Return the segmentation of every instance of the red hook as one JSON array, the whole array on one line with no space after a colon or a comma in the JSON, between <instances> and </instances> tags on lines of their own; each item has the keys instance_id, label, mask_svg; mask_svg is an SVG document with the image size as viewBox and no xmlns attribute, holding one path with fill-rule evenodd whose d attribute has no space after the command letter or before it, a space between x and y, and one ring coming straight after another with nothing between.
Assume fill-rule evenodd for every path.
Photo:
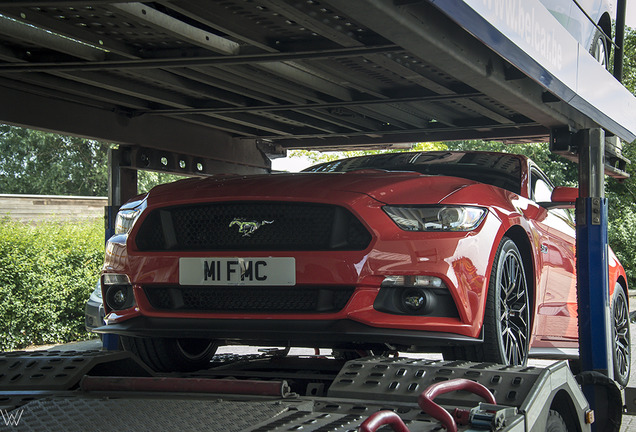
<instances>
[{"instance_id":1,"label":"red hook","mask_svg":"<svg viewBox=\"0 0 636 432\"><path fill-rule=\"evenodd\" d=\"M441 422L443 427L449 432L457 432L457 425L452 415L446 410L439 405L433 402L433 399L439 395L450 392L460 390L468 391L482 397L489 403L496 404L496 400L490 391L483 385L467 379L454 379L437 383L430 386L419 395L418 403L423 411ZM456 410L460 415L462 410Z\"/></svg>"},{"instance_id":2,"label":"red hook","mask_svg":"<svg viewBox=\"0 0 636 432\"><path fill-rule=\"evenodd\" d=\"M366 419L359 428L359 432L374 432L380 427L389 424L395 432L410 432L409 430L401 419L394 411L384 410L375 413Z\"/></svg>"}]
</instances>

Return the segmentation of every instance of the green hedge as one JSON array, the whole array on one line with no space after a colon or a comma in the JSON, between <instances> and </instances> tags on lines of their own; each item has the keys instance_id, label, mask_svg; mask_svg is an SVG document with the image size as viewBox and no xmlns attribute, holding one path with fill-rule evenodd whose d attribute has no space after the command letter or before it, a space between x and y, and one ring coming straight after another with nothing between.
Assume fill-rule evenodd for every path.
<instances>
[{"instance_id":1,"label":"green hedge","mask_svg":"<svg viewBox=\"0 0 636 432\"><path fill-rule=\"evenodd\" d=\"M627 277L627 281L629 289L636 289L636 214L632 213L626 213L620 219L609 221L608 236L608 241L621 263L625 269Z\"/></svg>"},{"instance_id":2,"label":"green hedge","mask_svg":"<svg viewBox=\"0 0 636 432\"><path fill-rule=\"evenodd\" d=\"M84 327L84 306L93 289L103 261L104 247L104 231L102 222L27 224L0 218L0 323L0 350L15 350L34 344L45 344L80 340L90 337Z\"/></svg>"}]
</instances>

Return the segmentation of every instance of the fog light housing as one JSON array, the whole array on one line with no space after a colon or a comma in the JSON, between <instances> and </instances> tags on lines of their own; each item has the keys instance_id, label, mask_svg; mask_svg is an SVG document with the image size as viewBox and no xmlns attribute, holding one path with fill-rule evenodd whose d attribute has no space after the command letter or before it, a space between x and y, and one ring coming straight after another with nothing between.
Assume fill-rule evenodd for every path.
<instances>
[{"instance_id":1,"label":"fog light housing","mask_svg":"<svg viewBox=\"0 0 636 432\"><path fill-rule=\"evenodd\" d=\"M126 274L117 274L105 273L102 278L102 284L105 288L105 295L104 300L107 307L113 311L119 311L131 308L136 304L135 301L132 285L129 278Z\"/></svg>"},{"instance_id":2,"label":"fog light housing","mask_svg":"<svg viewBox=\"0 0 636 432\"><path fill-rule=\"evenodd\" d=\"M441 310L436 310L440 305L439 298L444 297L450 297L447 287L441 278L428 275L387 275L383 280L380 291L374 302L374 308L379 311L404 315L421 316L444 316L449 313L453 313L448 304L452 305L452 302L444 301Z\"/></svg>"},{"instance_id":3,"label":"fog light housing","mask_svg":"<svg viewBox=\"0 0 636 432\"><path fill-rule=\"evenodd\" d=\"M421 289L409 288L402 291L401 298L401 302L404 308L411 311L416 312L426 307L427 301L426 297L426 293Z\"/></svg>"},{"instance_id":4,"label":"fog light housing","mask_svg":"<svg viewBox=\"0 0 636 432\"><path fill-rule=\"evenodd\" d=\"M435 304L435 298L428 290L420 288L402 288L399 293L400 298L399 303L400 308L407 314L420 315L425 315L431 312Z\"/></svg>"},{"instance_id":5,"label":"fog light housing","mask_svg":"<svg viewBox=\"0 0 636 432\"><path fill-rule=\"evenodd\" d=\"M133 306L134 302L134 296L132 290L132 286L128 285L114 285L109 287L106 292L106 302L109 307L112 310L118 311L127 309Z\"/></svg>"}]
</instances>

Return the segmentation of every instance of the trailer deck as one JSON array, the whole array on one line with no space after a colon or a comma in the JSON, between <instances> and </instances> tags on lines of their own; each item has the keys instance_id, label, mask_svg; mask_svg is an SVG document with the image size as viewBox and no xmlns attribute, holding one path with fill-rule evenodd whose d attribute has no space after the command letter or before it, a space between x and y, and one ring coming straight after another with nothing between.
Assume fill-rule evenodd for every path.
<instances>
[{"instance_id":1,"label":"trailer deck","mask_svg":"<svg viewBox=\"0 0 636 432\"><path fill-rule=\"evenodd\" d=\"M119 428L152 431L171 425L186 430L267 431L299 430L316 431L351 431L378 411L390 411L399 415L411 431L438 431L440 422L435 411L422 408L420 395L432 385L446 385L462 378L471 383L482 383L493 395L497 405L479 405L483 398L463 390L446 396L441 391L435 402L449 409L465 409L465 423L458 430L498 423L504 431L543 430L550 409L562 403L560 410L571 415L566 421L571 422L591 416L589 407L565 361L546 367L509 367L488 363L381 357L368 357L346 362L319 356L280 356L275 353L242 356L220 355L213 360L209 369L189 374L155 375L127 352L85 351L41 351L0 354L0 409L5 419L14 418L16 430L33 431L81 431ZM549 407L541 400L545 398L556 401ZM467 415L472 408L471 421Z\"/></svg>"}]
</instances>

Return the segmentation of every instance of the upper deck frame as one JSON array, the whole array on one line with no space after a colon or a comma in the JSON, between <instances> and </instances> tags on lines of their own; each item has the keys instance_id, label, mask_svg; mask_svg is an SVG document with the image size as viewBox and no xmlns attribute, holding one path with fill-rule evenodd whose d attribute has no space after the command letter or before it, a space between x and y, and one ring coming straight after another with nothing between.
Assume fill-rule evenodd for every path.
<instances>
[{"instance_id":1,"label":"upper deck frame","mask_svg":"<svg viewBox=\"0 0 636 432\"><path fill-rule=\"evenodd\" d=\"M533 142L547 140L553 129L577 130L598 127L629 142L636 139L636 99L582 49L537 0L412 0L257 0L163 0L147 3L119 3L107 0L7 0L0 3L0 122L9 123L180 152L236 158L230 149L256 143L272 152L290 148L335 149L391 145L398 143L468 139L485 139ZM553 36L554 51L543 52L519 25L527 16ZM243 153L246 165L260 165L254 156ZM513 4L513 12L502 7Z\"/></svg>"}]
</instances>

